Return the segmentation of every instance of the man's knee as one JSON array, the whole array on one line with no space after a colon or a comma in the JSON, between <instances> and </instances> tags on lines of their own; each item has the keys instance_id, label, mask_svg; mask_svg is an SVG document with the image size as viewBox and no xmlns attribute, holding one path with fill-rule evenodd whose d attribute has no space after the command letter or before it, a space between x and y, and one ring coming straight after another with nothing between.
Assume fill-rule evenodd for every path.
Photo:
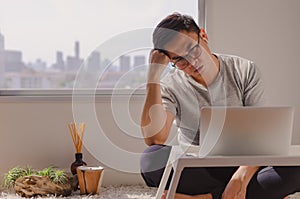
<instances>
[{"instance_id":1,"label":"man's knee","mask_svg":"<svg viewBox=\"0 0 300 199\"><path fill-rule=\"evenodd\" d=\"M148 186L152 186L157 187L159 184L164 171L164 169L167 163L171 148L171 146L159 145L152 145L145 150L141 157L140 163L142 176Z\"/></svg>"},{"instance_id":2,"label":"man's knee","mask_svg":"<svg viewBox=\"0 0 300 199\"><path fill-rule=\"evenodd\" d=\"M171 150L171 146L161 145L152 145L145 150L141 157L140 163L141 169L141 170L143 173L158 170L164 168L167 163L169 155Z\"/></svg>"}]
</instances>

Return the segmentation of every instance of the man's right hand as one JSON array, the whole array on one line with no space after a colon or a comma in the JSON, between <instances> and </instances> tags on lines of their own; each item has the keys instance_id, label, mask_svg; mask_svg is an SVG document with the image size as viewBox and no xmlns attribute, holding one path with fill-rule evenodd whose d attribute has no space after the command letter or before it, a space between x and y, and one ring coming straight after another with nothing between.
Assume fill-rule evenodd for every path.
<instances>
[{"instance_id":1,"label":"man's right hand","mask_svg":"<svg viewBox=\"0 0 300 199\"><path fill-rule=\"evenodd\" d=\"M167 66L170 61L170 58L162 52L158 51L160 50L154 50L154 49L150 52L149 61L148 79L148 83L158 83L160 80L161 75Z\"/></svg>"}]
</instances>

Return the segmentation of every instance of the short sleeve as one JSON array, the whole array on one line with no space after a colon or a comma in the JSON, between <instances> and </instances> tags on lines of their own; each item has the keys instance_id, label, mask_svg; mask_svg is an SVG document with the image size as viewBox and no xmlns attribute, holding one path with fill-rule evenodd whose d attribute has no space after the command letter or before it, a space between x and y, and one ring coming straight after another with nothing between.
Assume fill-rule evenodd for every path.
<instances>
[{"instance_id":1,"label":"short sleeve","mask_svg":"<svg viewBox=\"0 0 300 199\"><path fill-rule=\"evenodd\" d=\"M252 61L249 68L249 70L247 72L246 78L244 82L244 87L243 100L244 106L261 106L265 104L264 88L262 76L260 71L258 67Z\"/></svg>"},{"instance_id":2,"label":"short sleeve","mask_svg":"<svg viewBox=\"0 0 300 199\"><path fill-rule=\"evenodd\" d=\"M162 103L162 104L165 110L170 112L174 115L177 115L177 111L178 103L174 94L171 89L166 86L162 83L161 86Z\"/></svg>"}]
</instances>

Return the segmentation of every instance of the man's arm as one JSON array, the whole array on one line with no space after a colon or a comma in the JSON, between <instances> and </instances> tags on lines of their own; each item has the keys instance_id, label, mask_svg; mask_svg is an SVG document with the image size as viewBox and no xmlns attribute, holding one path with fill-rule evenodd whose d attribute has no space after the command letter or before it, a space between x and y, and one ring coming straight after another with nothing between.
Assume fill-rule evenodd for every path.
<instances>
[{"instance_id":1,"label":"man's arm","mask_svg":"<svg viewBox=\"0 0 300 199\"><path fill-rule=\"evenodd\" d=\"M223 193L222 198L223 199L233 199L237 198L242 199L246 199L246 193L247 187L254 174L256 173L259 168L259 166L240 166L237 170L233 175L231 179L227 185Z\"/></svg>"},{"instance_id":2,"label":"man's arm","mask_svg":"<svg viewBox=\"0 0 300 199\"><path fill-rule=\"evenodd\" d=\"M165 111L162 105L160 86L159 84L154 84L152 83L147 85L147 90L146 99L142 115L141 125L144 138L147 145L160 144L164 144L167 139L174 119L174 115L169 111Z\"/></svg>"},{"instance_id":3,"label":"man's arm","mask_svg":"<svg viewBox=\"0 0 300 199\"><path fill-rule=\"evenodd\" d=\"M164 54L154 49L150 54L148 76L147 81L146 98L145 103L143 109L141 121L141 127L144 138L147 145L160 144L164 144L167 139L173 122L175 117L171 112L165 110L162 105L162 101L160 81L160 77L169 62L169 58Z\"/></svg>"}]
</instances>

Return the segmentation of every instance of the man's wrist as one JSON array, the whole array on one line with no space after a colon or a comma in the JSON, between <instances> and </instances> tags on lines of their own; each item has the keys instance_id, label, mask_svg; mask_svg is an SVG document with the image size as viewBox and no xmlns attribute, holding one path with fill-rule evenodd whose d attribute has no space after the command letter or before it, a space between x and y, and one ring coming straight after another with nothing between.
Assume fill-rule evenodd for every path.
<instances>
[{"instance_id":1,"label":"man's wrist","mask_svg":"<svg viewBox=\"0 0 300 199\"><path fill-rule=\"evenodd\" d=\"M161 76L164 71L166 67L166 65L159 64L155 63L150 63L149 66L147 80L148 82L152 82L156 83L160 82L160 80Z\"/></svg>"},{"instance_id":2,"label":"man's wrist","mask_svg":"<svg viewBox=\"0 0 300 199\"><path fill-rule=\"evenodd\" d=\"M146 88L147 90L152 89L160 89L160 84L159 83L149 82L148 84L147 82Z\"/></svg>"},{"instance_id":3,"label":"man's wrist","mask_svg":"<svg viewBox=\"0 0 300 199\"><path fill-rule=\"evenodd\" d=\"M259 168L258 166L240 166L238 170L234 173L233 178L239 179L243 182L244 186L247 186L253 176Z\"/></svg>"},{"instance_id":4,"label":"man's wrist","mask_svg":"<svg viewBox=\"0 0 300 199\"><path fill-rule=\"evenodd\" d=\"M160 76L162 75L155 73L148 73L147 82L148 83L160 83Z\"/></svg>"},{"instance_id":5,"label":"man's wrist","mask_svg":"<svg viewBox=\"0 0 300 199\"><path fill-rule=\"evenodd\" d=\"M149 79L148 77L147 81L147 84L160 84L160 79L159 78L157 79L153 78Z\"/></svg>"}]
</instances>

